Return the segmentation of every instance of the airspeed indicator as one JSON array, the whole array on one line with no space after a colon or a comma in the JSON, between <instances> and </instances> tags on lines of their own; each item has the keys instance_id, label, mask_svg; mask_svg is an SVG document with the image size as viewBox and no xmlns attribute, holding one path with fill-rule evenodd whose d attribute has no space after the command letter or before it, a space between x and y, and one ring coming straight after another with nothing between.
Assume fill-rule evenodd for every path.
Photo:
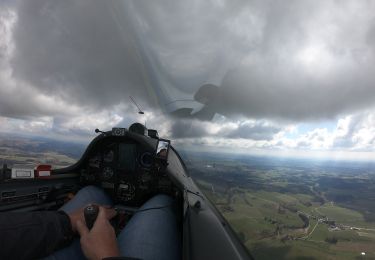
<instances>
[{"instance_id":1,"label":"airspeed indicator","mask_svg":"<svg viewBox=\"0 0 375 260\"><path fill-rule=\"evenodd\" d=\"M104 180L108 180L113 177L114 173L112 168L110 167L104 167L102 174L103 174L103 178Z\"/></svg>"}]
</instances>

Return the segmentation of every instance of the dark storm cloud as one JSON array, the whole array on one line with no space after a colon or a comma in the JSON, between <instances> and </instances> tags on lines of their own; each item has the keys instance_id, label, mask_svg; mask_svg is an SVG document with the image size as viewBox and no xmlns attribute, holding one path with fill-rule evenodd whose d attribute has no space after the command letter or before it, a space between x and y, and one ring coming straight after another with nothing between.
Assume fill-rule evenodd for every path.
<instances>
[{"instance_id":1,"label":"dark storm cloud","mask_svg":"<svg viewBox=\"0 0 375 260\"><path fill-rule=\"evenodd\" d=\"M9 89L4 89L0 88L0 106L1 116L13 118L24 119L29 118L35 116L51 116L60 111L53 109L54 104L46 104L38 101L38 99L34 97L35 93L34 91L21 86L22 92L19 91L18 86L10 88L9 83L5 86ZM1 86L5 85L1 80L0 76L0 82Z\"/></svg>"},{"instance_id":2,"label":"dark storm cloud","mask_svg":"<svg viewBox=\"0 0 375 260\"><path fill-rule=\"evenodd\" d=\"M255 73L260 69L253 67L251 74L244 71L238 71L227 77L222 90L222 96L221 105L217 110L219 112L231 114L241 113L248 116L263 118L278 118L301 121L313 119L331 119L342 113L349 112L375 105L374 104L375 90L373 86L375 82L372 71L374 67L363 68L363 70L354 72L356 74L341 74L333 75L334 78L324 80L309 78L309 76L303 75L301 71L297 70L288 75L280 75L278 71L268 72L261 71ZM249 82L245 90L244 82ZM284 83L279 80L281 77L285 79Z\"/></svg>"},{"instance_id":3,"label":"dark storm cloud","mask_svg":"<svg viewBox=\"0 0 375 260\"><path fill-rule=\"evenodd\" d=\"M17 1L7 0L3 0L0 2L0 6L1 8L5 8L12 7L14 3L15 2Z\"/></svg>"},{"instance_id":4,"label":"dark storm cloud","mask_svg":"<svg viewBox=\"0 0 375 260\"><path fill-rule=\"evenodd\" d=\"M261 122L251 123L253 124L247 123L241 123L238 127L238 128L224 135L224 137L231 138L239 138L257 140L268 140L266 141L272 140L274 135L280 132L282 129L281 127L273 126L272 126L260 121Z\"/></svg>"},{"instance_id":5,"label":"dark storm cloud","mask_svg":"<svg viewBox=\"0 0 375 260\"><path fill-rule=\"evenodd\" d=\"M237 139L241 138L246 139L258 141L263 140L269 141L273 139L274 135L278 133L284 129L281 128L262 121L254 122L245 121L240 123L231 122L229 121L218 123L203 123L197 120L188 120L177 120L172 122L170 129L170 133L172 138L188 138L209 137Z\"/></svg>"},{"instance_id":6,"label":"dark storm cloud","mask_svg":"<svg viewBox=\"0 0 375 260\"><path fill-rule=\"evenodd\" d=\"M193 121L187 120L177 120L172 123L172 125L170 129L172 138L195 138L209 135L209 132L207 128L207 125L201 124Z\"/></svg>"},{"instance_id":7,"label":"dark storm cloud","mask_svg":"<svg viewBox=\"0 0 375 260\"><path fill-rule=\"evenodd\" d=\"M131 32L127 35L123 36L116 25L110 7L106 1L61 1L55 2L39 0L37 1L22 1L17 8L18 19L13 35L16 50L11 60L14 77L22 79L35 86L43 93L57 96L76 104L88 105L98 108L115 104L128 99L128 95L145 96L141 72L132 43Z\"/></svg>"},{"instance_id":8,"label":"dark storm cloud","mask_svg":"<svg viewBox=\"0 0 375 260\"><path fill-rule=\"evenodd\" d=\"M163 105L161 94L175 100L183 94L192 97L202 84L211 83L219 86L222 90L210 104L214 110L225 115L241 114L253 118L268 118L300 121L334 117L340 114L374 105L375 91L374 61L375 21L371 13L373 2L345 1L344 3L335 1L192 1L124 1L68 1L24 0L16 3L18 19L13 32L15 51L10 63L14 77L32 85L42 93L59 97L70 103L99 109L128 101L128 96L133 95L150 106ZM201 132L194 128L189 135L194 137ZM14 103L14 114L18 113L20 104Z\"/></svg>"},{"instance_id":9,"label":"dark storm cloud","mask_svg":"<svg viewBox=\"0 0 375 260\"><path fill-rule=\"evenodd\" d=\"M248 116L263 118L278 118L301 121L315 119L333 118L339 114L368 107L374 105L375 91L375 76L373 72L375 68L374 49L374 19L357 20L349 8L356 3L348 1L342 6L339 2L321 1L317 4L311 5L309 1L291 1L286 4L282 1L269 6L265 16L265 24L262 38L257 48L246 62L227 73L223 80L221 96L217 110L222 113L232 114L241 113ZM330 19L324 18L323 12L331 12ZM320 33L331 26L332 32ZM359 12L366 11L366 6L361 6ZM360 14L371 18L368 12ZM364 30L363 35L354 32ZM331 24L325 24L328 20Z\"/></svg>"}]
</instances>

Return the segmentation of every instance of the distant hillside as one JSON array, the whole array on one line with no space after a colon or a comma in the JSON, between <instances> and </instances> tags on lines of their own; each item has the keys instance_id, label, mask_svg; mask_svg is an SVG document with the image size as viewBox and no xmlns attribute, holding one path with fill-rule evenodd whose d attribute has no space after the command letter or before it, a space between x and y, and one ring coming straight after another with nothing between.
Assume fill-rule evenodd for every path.
<instances>
[{"instance_id":1,"label":"distant hillside","mask_svg":"<svg viewBox=\"0 0 375 260\"><path fill-rule=\"evenodd\" d=\"M21 164L33 164L46 163L54 165L56 167L61 167L73 164L75 162L81 157L87 145L76 143L59 141L46 138L34 137L29 137L1 134L0 137L0 163L7 163L8 165Z\"/></svg>"}]
</instances>

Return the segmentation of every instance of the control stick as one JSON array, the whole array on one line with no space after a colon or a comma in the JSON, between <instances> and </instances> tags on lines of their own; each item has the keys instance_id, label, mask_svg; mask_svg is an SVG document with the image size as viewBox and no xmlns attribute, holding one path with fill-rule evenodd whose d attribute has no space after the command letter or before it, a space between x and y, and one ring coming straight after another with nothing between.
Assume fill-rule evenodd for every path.
<instances>
[{"instance_id":1,"label":"control stick","mask_svg":"<svg viewBox=\"0 0 375 260\"><path fill-rule=\"evenodd\" d=\"M89 205L85 207L84 211L84 215L87 228L90 230L93 226L97 217L99 212L99 208L97 205L89 204Z\"/></svg>"}]
</instances>

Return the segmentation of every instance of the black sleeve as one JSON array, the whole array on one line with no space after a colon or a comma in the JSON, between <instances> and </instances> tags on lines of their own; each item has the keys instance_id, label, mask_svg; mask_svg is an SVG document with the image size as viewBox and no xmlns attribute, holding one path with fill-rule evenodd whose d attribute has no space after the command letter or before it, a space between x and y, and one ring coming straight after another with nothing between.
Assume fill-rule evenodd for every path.
<instances>
[{"instance_id":1,"label":"black sleeve","mask_svg":"<svg viewBox=\"0 0 375 260\"><path fill-rule=\"evenodd\" d=\"M44 211L42 212L10 212L0 213L0 235L1 239L0 254L0 259L35 259L47 256L57 249L61 248L69 244L73 238L73 233L69 217L63 212L54 212Z\"/></svg>"},{"instance_id":2,"label":"black sleeve","mask_svg":"<svg viewBox=\"0 0 375 260\"><path fill-rule=\"evenodd\" d=\"M108 257L101 259L104 260L142 260L142 259L131 257L121 256L118 256L114 257Z\"/></svg>"}]
</instances>

